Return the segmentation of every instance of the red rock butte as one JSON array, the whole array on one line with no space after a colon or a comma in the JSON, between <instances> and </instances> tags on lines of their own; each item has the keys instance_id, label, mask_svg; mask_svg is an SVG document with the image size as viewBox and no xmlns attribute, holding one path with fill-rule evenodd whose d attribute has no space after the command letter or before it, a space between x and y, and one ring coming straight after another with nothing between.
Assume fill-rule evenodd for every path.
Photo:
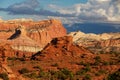
<instances>
[{"instance_id":1,"label":"red rock butte","mask_svg":"<svg viewBox=\"0 0 120 80\"><path fill-rule=\"evenodd\" d=\"M63 26L61 22L61 21L53 19L49 20L37 21L35 21L28 20L24 21L13 20L9 21L4 21L0 22L0 43L5 43L10 44L13 49L23 51L32 52L36 52L42 50L53 38L65 36L66 34L66 30Z\"/></svg>"}]
</instances>

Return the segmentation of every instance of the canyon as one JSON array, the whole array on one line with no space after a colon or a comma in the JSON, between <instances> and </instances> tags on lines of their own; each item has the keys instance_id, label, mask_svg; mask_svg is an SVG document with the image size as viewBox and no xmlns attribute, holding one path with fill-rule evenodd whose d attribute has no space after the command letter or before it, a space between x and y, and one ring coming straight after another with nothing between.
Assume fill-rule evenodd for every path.
<instances>
[{"instance_id":1,"label":"canyon","mask_svg":"<svg viewBox=\"0 0 120 80\"><path fill-rule=\"evenodd\" d=\"M107 79L107 76L112 73L120 69L120 33L110 33L96 34L90 33L86 34L86 33L80 31L67 33L67 31L62 24L60 20L53 19L49 20L38 21L34 21L31 19L13 19L15 20L10 20L6 21L2 20L0 22L0 78L1 80L1 75L3 76L2 72L8 75L9 80L35 80L39 79L46 80L50 79L55 80L59 79L62 80L71 80L69 79L76 80L100 80Z\"/></svg>"},{"instance_id":2,"label":"canyon","mask_svg":"<svg viewBox=\"0 0 120 80\"><path fill-rule=\"evenodd\" d=\"M17 75L13 74L12 70L7 65L7 58L15 57L18 58L30 58L31 56L39 51L41 51L53 38L65 36L66 34L66 30L63 26L61 22L61 21L53 19L51 20L35 21L34 21L30 19L14 19L16 20L0 21L0 53L0 66L1 70L0 73L2 72L6 72L11 80L16 80L17 79ZM21 79L19 80L27 80L22 77L20 77Z\"/></svg>"}]
</instances>

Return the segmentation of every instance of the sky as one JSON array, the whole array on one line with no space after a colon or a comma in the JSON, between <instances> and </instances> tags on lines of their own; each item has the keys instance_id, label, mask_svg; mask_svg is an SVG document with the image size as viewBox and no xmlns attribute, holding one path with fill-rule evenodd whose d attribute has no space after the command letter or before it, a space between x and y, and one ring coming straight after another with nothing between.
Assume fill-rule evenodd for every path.
<instances>
[{"instance_id":1,"label":"sky","mask_svg":"<svg viewBox=\"0 0 120 80\"><path fill-rule=\"evenodd\" d=\"M63 23L69 23L67 24L78 23L91 22L108 23L119 23L120 21L120 0L1 0L0 3L0 18L4 19L5 20L20 18L32 18L34 20L38 20L49 19L54 18L62 20Z\"/></svg>"}]
</instances>

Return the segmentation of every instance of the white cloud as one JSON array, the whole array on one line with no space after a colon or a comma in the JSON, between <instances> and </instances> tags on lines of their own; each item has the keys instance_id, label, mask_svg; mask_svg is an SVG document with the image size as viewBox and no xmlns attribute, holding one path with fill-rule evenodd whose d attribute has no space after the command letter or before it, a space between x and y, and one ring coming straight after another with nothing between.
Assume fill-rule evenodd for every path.
<instances>
[{"instance_id":1,"label":"white cloud","mask_svg":"<svg viewBox=\"0 0 120 80\"><path fill-rule=\"evenodd\" d=\"M92 21L92 20L97 21L120 21L120 0L90 0L85 4L79 3L72 6L67 7L63 7L55 5L51 5L50 8L55 8L53 9L62 14L71 14L76 17L74 18L77 19L78 22L80 20L81 22L81 18L84 22L84 20L89 21L89 20ZM76 18L77 17L79 18Z\"/></svg>"}]
</instances>

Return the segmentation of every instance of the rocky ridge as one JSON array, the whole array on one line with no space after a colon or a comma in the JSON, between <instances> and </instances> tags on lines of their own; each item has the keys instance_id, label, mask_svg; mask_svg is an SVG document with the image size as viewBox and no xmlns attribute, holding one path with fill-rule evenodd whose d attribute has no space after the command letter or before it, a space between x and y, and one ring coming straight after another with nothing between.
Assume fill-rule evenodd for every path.
<instances>
[{"instance_id":1,"label":"rocky ridge","mask_svg":"<svg viewBox=\"0 0 120 80\"><path fill-rule=\"evenodd\" d=\"M52 40L52 38L65 36L66 34L66 30L63 26L61 22L62 21L51 19L53 20L46 20L35 22L31 20L16 20L18 21L14 20L0 22L0 42L3 43L1 42L7 43L11 45L13 49L23 51L32 52L36 52L42 50L45 46L46 45Z\"/></svg>"},{"instance_id":2,"label":"rocky ridge","mask_svg":"<svg viewBox=\"0 0 120 80\"><path fill-rule=\"evenodd\" d=\"M87 34L83 32L79 31L77 32L71 32L69 35L73 36L73 39L74 43L78 44L79 46L83 46L90 49L91 51L92 49L94 53L95 48L97 52L101 51L104 52L102 51L109 52L114 51L112 52L116 51L114 52L119 52L120 50L120 33L109 33L97 34L89 33Z\"/></svg>"},{"instance_id":3,"label":"rocky ridge","mask_svg":"<svg viewBox=\"0 0 120 80\"><path fill-rule=\"evenodd\" d=\"M73 44L73 38L70 36L66 36L64 37L55 38L50 42L52 43L50 43L40 52L39 52L32 56L32 59L37 60L44 59L42 60L49 59L58 60L63 58L64 61L64 58L73 57L80 57L82 55L92 56L92 53L88 50L83 47L79 47L79 46Z\"/></svg>"},{"instance_id":4,"label":"rocky ridge","mask_svg":"<svg viewBox=\"0 0 120 80\"><path fill-rule=\"evenodd\" d=\"M24 78L20 76L18 77L19 76L15 74L12 70L7 64L7 58L10 57L15 57L15 53L16 53L10 46L9 44L0 44L0 73L4 73L8 75L9 80L17 80L15 79L20 80L26 80ZM1 79L1 78L0 77L0 79Z\"/></svg>"}]
</instances>

